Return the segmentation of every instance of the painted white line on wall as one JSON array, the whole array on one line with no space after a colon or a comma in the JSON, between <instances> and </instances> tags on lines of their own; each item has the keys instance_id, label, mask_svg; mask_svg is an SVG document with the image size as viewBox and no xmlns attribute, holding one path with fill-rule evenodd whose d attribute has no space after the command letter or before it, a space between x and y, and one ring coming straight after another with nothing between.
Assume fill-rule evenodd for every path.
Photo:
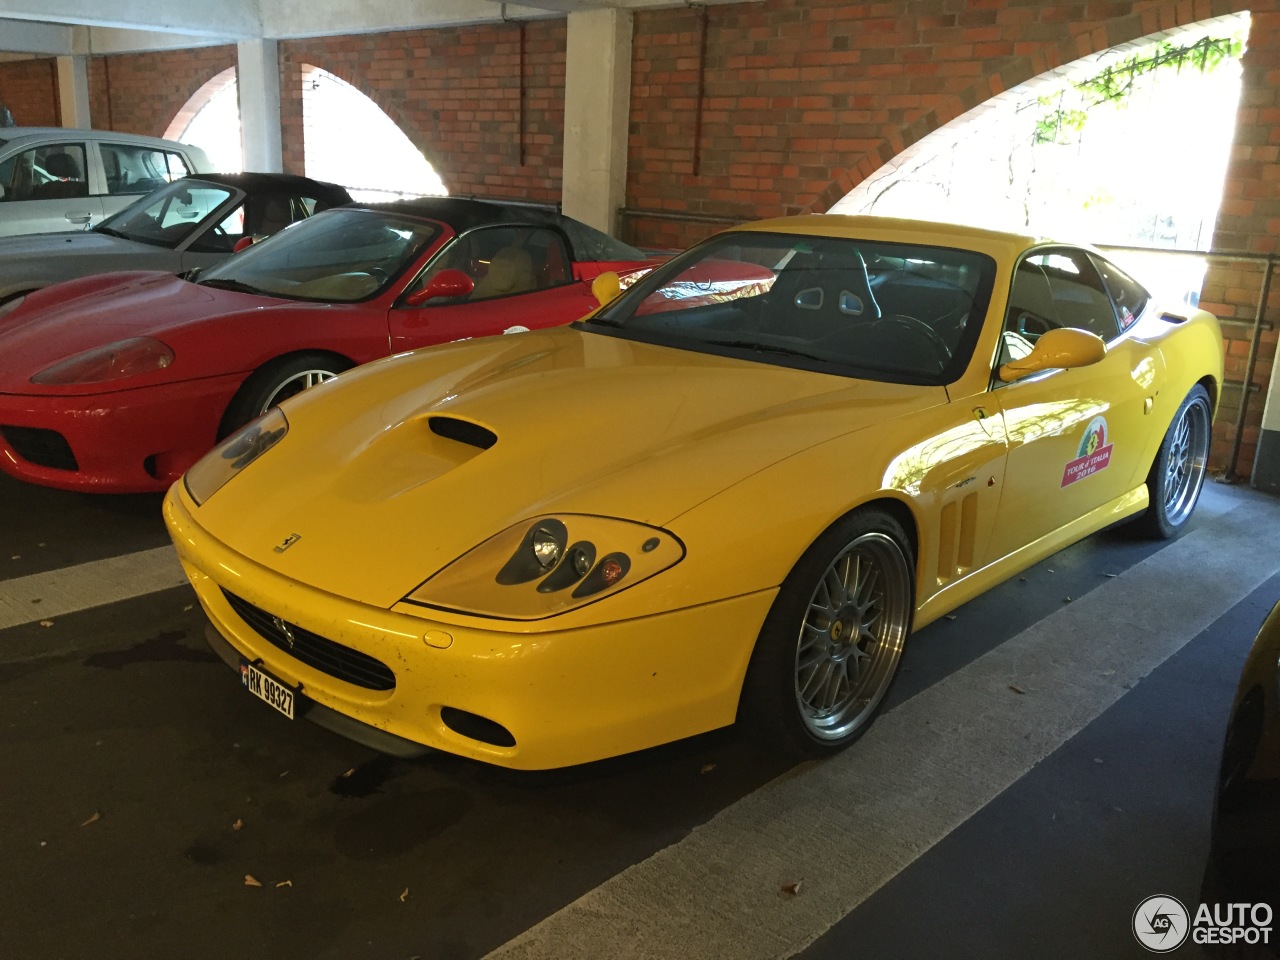
<instances>
[{"instance_id":1,"label":"painted white line on wall","mask_svg":"<svg viewBox=\"0 0 1280 960\"><path fill-rule=\"evenodd\" d=\"M174 549L166 546L0 582L0 629L64 615L128 599L177 586L187 582Z\"/></svg>"},{"instance_id":2,"label":"painted white line on wall","mask_svg":"<svg viewBox=\"0 0 1280 960\"><path fill-rule=\"evenodd\" d=\"M585 960L637 958L648 960L777 960L795 955L1107 709L1139 681L1280 569L1274 534L1280 522L1280 504L1255 499L1245 509L1226 512L882 716L857 745L828 762L800 767L732 805L679 842L622 872L489 955L493 960ZM800 882L799 896L784 897L781 886Z\"/></svg>"}]
</instances>

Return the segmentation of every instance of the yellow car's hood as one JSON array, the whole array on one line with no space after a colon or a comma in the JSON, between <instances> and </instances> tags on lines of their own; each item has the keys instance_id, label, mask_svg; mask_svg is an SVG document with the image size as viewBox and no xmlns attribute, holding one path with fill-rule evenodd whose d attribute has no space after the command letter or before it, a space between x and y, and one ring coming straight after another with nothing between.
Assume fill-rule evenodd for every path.
<instances>
[{"instance_id":1,"label":"yellow car's hood","mask_svg":"<svg viewBox=\"0 0 1280 960\"><path fill-rule=\"evenodd\" d=\"M745 477L818 442L946 401L944 389L876 383L691 352L563 328L432 348L359 368L286 404L290 430L284 440L214 494L196 513L202 527L254 561L328 591L381 606L391 606L426 578L490 536L526 519L553 513L595 513L662 526ZM497 438L488 449L440 434L456 434L478 424ZM283 553L274 548L296 533L300 538Z\"/></svg>"}]
</instances>

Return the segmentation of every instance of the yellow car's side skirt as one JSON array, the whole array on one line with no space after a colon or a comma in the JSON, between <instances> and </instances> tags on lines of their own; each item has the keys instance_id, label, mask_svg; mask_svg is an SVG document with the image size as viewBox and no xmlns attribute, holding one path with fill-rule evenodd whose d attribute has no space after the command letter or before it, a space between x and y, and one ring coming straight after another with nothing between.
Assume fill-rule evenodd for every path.
<instances>
[{"instance_id":1,"label":"yellow car's side skirt","mask_svg":"<svg viewBox=\"0 0 1280 960\"><path fill-rule=\"evenodd\" d=\"M919 629L1012 576L1060 550L1113 523L1142 512L1149 504L1148 490L1144 483L1124 494L1015 551L947 585L919 606L915 615L913 629Z\"/></svg>"}]
</instances>

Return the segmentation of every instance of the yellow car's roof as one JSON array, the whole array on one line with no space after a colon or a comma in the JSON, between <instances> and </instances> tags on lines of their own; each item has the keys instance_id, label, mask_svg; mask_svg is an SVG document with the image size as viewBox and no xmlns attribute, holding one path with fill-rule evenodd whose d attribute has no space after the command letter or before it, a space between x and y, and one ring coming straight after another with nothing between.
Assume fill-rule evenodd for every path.
<instances>
[{"instance_id":1,"label":"yellow car's roof","mask_svg":"<svg viewBox=\"0 0 1280 960\"><path fill-rule=\"evenodd\" d=\"M862 215L810 214L758 221L734 227L732 231L785 233L805 235L843 237L909 243L922 246L966 247L1014 256L1023 250L1046 240L1041 237L956 224Z\"/></svg>"}]
</instances>

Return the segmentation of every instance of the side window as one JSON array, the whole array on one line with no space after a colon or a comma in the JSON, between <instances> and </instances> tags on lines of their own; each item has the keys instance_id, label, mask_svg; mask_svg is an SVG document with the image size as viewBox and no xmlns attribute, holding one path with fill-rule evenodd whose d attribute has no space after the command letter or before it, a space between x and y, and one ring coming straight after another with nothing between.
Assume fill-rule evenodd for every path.
<instances>
[{"instance_id":1,"label":"side window","mask_svg":"<svg viewBox=\"0 0 1280 960\"><path fill-rule=\"evenodd\" d=\"M490 299L545 289L572 282L570 259L563 239L554 231L538 227L504 227L478 228L455 239L433 261L411 289L421 289L442 269L458 269L471 277L475 286L467 301ZM434 304L457 301L433 301Z\"/></svg>"},{"instance_id":2,"label":"side window","mask_svg":"<svg viewBox=\"0 0 1280 960\"><path fill-rule=\"evenodd\" d=\"M1043 267L1032 258L1026 258L1018 264L1012 285L1006 319L1002 334L997 366L1025 356L1030 352L1035 340L1050 329L1061 326L1048 277Z\"/></svg>"},{"instance_id":3,"label":"side window","mask_svg":"<svg viewBox=\"0 0 1280 960\"><path fill-rule=\"evenodd\" d=\"M1120 331L1114 307L1098 273L1088 255L1082 250L1062 249L1033 254L1026 259L1042 268L1049 284L1060 326L1078 328L1097 334L1105 341L1113 340Z\"/></svg>"},{"instance_id":4,"label":"side window","mask_svg":"<svg viewBox=\"0 0 1280 960\"><path fill-rule=\"evenodd\" d=\"M84 145L80 143L64 143L38 147L21 153L0 165L0 184L5 187L3 201L82 198L88 196Z\"/></svg>"},{"instance_id":5,"label":"side window","mask_svg":"<svg viewBox=\"0 0 1280 960\"><path fill-rule=\"evenodd\" d=\"M187 175L189 170L181 155L170 151L134 145L102 142L100 146L106 179L108 195L138 195L148 193L171 181Z\"/></svg>"},{"instance_id":6,"label":"side window","mask_svg":"<svg viewBox=\"0 0 1280 960\"><path fill-rule=\"evenodd\" d=\"M1140 317L1150 300L1150 296L1144 288L1113 264L1096 256L1094 259L1115 304L1115 311L1119 319L1122 330L1128 329Z\"/></svg>"},{"instance_id":7,"label":"side window","mask_svg":"<svg viewBox=\"0 0 1280 960\"><path fill-rule=\"evenodd\" d=\"M229 253L233 251L235 243L241 239L245 233L246 213L246 205L243 201L234 208L212 229L206 229L204 233L189 246L190 251L200 253Z\"/></svg>"}]
</instances>

